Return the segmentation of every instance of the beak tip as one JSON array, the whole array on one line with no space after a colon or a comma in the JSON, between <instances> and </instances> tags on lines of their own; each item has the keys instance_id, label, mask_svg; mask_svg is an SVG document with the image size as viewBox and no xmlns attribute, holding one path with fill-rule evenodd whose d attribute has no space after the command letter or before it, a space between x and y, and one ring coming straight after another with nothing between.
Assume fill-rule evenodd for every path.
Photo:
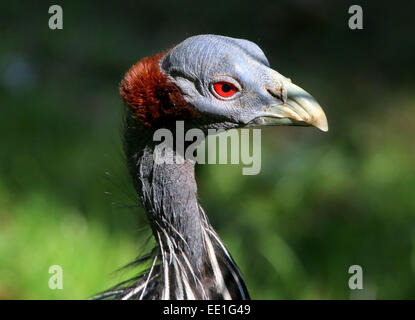
<instances>
[{"instance_id":1,"label":"beak tip","mask_svg":"<svg viewBox=\"0 0 415 320\"><path fill-rule=\"evenodd\" d=\"M327 124L324 126L317 127L322 131L325 132L328 132L329 129Z\"/></svg>"},{"instance_id":2,"label":"beak tip","mask_svg":"<svg viewBox=\"0 0 415 320\"><path fill-rule=\"evenodd\" d=\"M320 130L324 132L327 132L329 130L328 125L328 123L326 118L324 115L324 118L318 119L320 120L313 123L311 123L311 124Z\"/></svg>"}]
</instances>

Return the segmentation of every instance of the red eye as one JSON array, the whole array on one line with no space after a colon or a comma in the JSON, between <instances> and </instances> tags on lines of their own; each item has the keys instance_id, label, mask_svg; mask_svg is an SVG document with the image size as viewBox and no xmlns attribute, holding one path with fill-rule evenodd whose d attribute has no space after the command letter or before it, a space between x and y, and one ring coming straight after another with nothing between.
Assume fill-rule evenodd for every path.
<instances>
[{"instance_id":1,"label":"red eye","mask_svg":"<svg viewBox=\"0 0 415 320\"><path fill-rule=\"evenodd\" d=\"M225 98L233 96L236 93L237 89L234 85L228 82L218 82L214 84L214 89L217 94L222 97L226 97Z\"/></svg>"}]
</instances>

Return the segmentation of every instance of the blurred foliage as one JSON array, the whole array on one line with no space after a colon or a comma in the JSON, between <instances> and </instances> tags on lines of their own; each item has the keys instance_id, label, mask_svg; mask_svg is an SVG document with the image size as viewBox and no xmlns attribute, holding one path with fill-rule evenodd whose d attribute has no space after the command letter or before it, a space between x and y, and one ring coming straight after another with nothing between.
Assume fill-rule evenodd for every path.
<instances>
[{"instance_id":1,"label":"blurred foliage","mask_svg":"<svg viewBox=\"0 0 415 320\"><path fill-rule=\"evenodd\" d=\"M0 299L84 299L134 274L134 270L115 272L144 250L149 231L125 169L120 140L121 104L118 95L118 85L123 73L138 59L165 49L193 34L212 33L250 39L262 47L273 67L313 94L327 111L330 129L326 135L311 128L266 128L262 134L262 172L255 176L241 176L241 165L198 165L197 170L200 198L213 224L228 246L246 279L252 297L256 299L306 299L415 298L415 217L414 70L413 3L362 3L364 14L364 30L352 31L347 27L349 1L254 1L224 1L219 4L179 0L162 4L153 1L89 2L74 1L62 3L64 11L64 30L52 31L47 28L49 2L0 2ZM348 267L354 264L362 265L364 273L364 290L351 292L348 288ZM62 265L64 272L64 290L50 290L48 268L54 264Z\"/></svg>"}]
</instances>

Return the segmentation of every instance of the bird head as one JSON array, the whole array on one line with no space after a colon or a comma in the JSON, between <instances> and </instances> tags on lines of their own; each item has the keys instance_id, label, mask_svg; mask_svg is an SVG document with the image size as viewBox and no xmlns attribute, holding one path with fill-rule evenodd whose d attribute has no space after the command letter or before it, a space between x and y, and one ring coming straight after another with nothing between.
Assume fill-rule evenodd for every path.
<instances>
[{"instance_id":1,"label":"bird head","mask_svg":"<svg viewBox=\"0 0 415 320\"><path fill-rule=\"evenodd\" d=\"M220 128L218 124L225 123L231 127L240 127L278 125L314 126L324 131L328 130L327 117L318 103L310 94L270 67L268 60L262 50L254 43L246 40L214 35L199 35L188 38L165 53L141 60L129 70L121 84L120 91L124 100L133 112L134 116L145 125L159 127L172 120L187 120L206 125L210 124Z\"/></svg>"}]
</instances>

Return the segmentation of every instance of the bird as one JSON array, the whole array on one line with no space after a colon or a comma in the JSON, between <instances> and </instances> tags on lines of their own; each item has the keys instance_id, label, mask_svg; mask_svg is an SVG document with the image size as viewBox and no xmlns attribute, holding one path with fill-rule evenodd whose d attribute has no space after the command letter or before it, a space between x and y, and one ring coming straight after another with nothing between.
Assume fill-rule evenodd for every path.
<instances>
[{"instance_id":1,"label":"bird","mask_svg":"<svg viewBox=\"0 0 415 320\"><path fill-rule=\"evenodd\" d=\"M134 261L134 265L145 264L145 270L135 277L121 283L99 295L96 299L140 300L249 300L250 296L241 273L226 246L212 226L198 196L195 175L195 160L183 159L183 155L173 147L171 151L174 158L183 160L170 163L156 163L154 155L160 142L153 139L155 131L164 128L175 132L175 123L182 120L186 129L197 128L207 133L208 129L228 130L238 128L290 125L297 126L313 126L323 131L328 131L327 118L321 106L311 95L271 67L264 53L259 46L248 40L210 34L190 36L170 49L138 61L125 73L119 88L124 107L123 141L126 163L136 192L146 214L156 245L152 251Z\"/></svg>"}]
</instances>

